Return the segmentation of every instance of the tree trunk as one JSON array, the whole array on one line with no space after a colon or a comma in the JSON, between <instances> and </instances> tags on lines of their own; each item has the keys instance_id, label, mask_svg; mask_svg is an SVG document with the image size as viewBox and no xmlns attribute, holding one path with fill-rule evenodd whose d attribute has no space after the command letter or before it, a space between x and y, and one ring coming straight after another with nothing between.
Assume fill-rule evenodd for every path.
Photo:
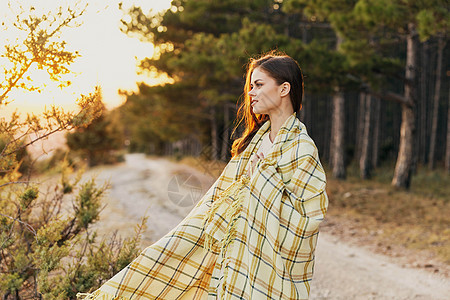
<instances>
[{"instance_id":1,"label":"tree trunk","mask_svg":"<svg viewBox=\"0 0 450 300\"><path fill-rule=\"evenodd\" d=\"M355 158L358 162L360 160L364 129L365 121L364 123L365 109L365 103L366 95L364 92L360 92L359 97L358 111L357 122L357 126L355 154Z\"/></svg>"},{"instance_id":2,"label":"tree trunk","mask_svg":"<svg viewBox=\"0 0 450 300\"><path fill-rule=\"evenodd\" d=\"M445 44L444 39L441 35L438 40L437 58L436 67L436 72L435 87L433 103L432 124L430 142L430 148L428 162L428 166L430 170L434 169L435 165L435 159L436 139L437 135L438 115L439 101L440 97L441 81L441 74L443 55L443 51Z\"/></svg>"},{"instance_id":3,"label":"tree trunk","mask_svg":"<svg viewBox=\"0 0 450 300\"><path fill-rule=\"evenodd\" d=\"M229 109L228 107L229 105L226 101L224 104L224 129L222 139L222 143L221 160L223 161L227 161L228 154L229 148L228 150L230 134L229 121Z\"/></svg>"},{"instance_id":4,"label":"tree trunk","mask_svg":"<svg viewBox=\"0 0 450 300\"><path fill-rule=\"evenodd\" d=\"M374 120L373 121L373 135L372 156L372 167L374 168L378 167L379 163L379 154L380 126L380 116L381 118L380 110L381 106L380 99L373 99L373 111L374 109L373 116Z\"/></svg>"},{"instance_id":5,"label":"tree trunk","mask_svg":"<svg viewBox=\"0 0 450 300\"><path fill-rule=\"evenodd\" d=\"M335 90L332 101L333 107L333 111L331 129L332 141L330 149L329 147L330 154L333 171L333 176L339 179L343 179L346 177L345 162L345 140L344 136L345 130L345 103L344 97L342 92L336 85ZM343 41L342 37L338 34L337 35L336 50L339 50L340 46Z\"/></svg>"},{"instance_id":6,"label":"tree trunk","mask_svg":"<svg viewBox=\"0 0 450 300\"><path fill-rule=\"evenodd\" d=\"M326 159L326 161L330 164L330 168L332 168L332 159L331 155L332 155L330 150L332 146L332 139L329 137L332 136L332 118L325 118L325 122L319 127L313 126L313 120L319 120L325 116L331 116L333 113L333 104L330 97L326 97L322 98L318 97L315 99L310 98L311 102L315 102L315 107L313 111L314 113L311 112L310 125L315 128L321 128L315 131L322 137L322 142L321 140L323 151L323 155ZM326 112L325 113L318 107L323 107L324 105L318 105L318 103L321 99L325 99L326 103L325 103L325 108Z\"/></svg>"},{"instance_id":7,"label":"tree trunk","mask_svg":"<svg viewBox=\"0 0 450 300\"><path fill-rule=\"evenodd\" d=\"M330 149L330 153L333 170L333 176L336 178L343 179L346 177L346 173L344 161L344 125L345 118L344 101L343 92L337 91L333 97L332 104L333 102L332 129L331 133L332 137L332 141Z\"/></svg>"},{"instance_id":8,"label":"tree trunk","mask_svg":"<svg viewBox=\"0 0 450 300\"><path fill-rule=\"evenodd\" d=\"M304 108L303 108L305 104L308 106L308 102L309 102L307 99L308 97L305 92L303 95L302 106L303 106L300 112L300 116L299 117L302 122L308 127L306 117L308 117L307 113L306 113ZM307 30L308 32L306 25L302 26L301 25L302 35L302 41L306 46L307 42Z\"/></svg>"},{"instance_id":9,"label":"tree trunk","mask_svg":"<svg viewBox=\"0 0 450 300\"><path fill-rule=\"evenodd\" d=\"M420 87L421 95L418 110L418 135L419 159L422 164L426 164L427 138L427 102L429 94L427 93L428 87L428 74L429 66L428 57L429 41L425 41L422 48L421 71Z\"/></svg>"},{"instance_id":10,"label":"tree trunk","mask_svg":"<svg viewBox=\"0 0 450 300\"><path fill-rule=\"evenodd\" d=\"M425 134L426 138L425 141L426 145L426 149L425 158L426 156L425 164L428 164L429 153L430 149L430 140L432 127L433 117L433 98L434 91L435 79L433 75L435 74L434 68L437 63L435 60L436 56L432 55L437 51L431 47L431 51L429 51L427 61L428 65L434 67L430 67L429 71L427 74L427 86L428 84L426 103L426 115Z\"/></svg>"},{"instance_id":11,"label":"tree trunk","mask_svg":"<svg viewBox=\"0 0 450 300\"><path fill-rule=\"evenodd\" d=\"M402 104L402 118L400 134L400 142L398 155L393 178L392 185L398 187L409 188L411 181L411 173L413 168L414 158L414 152L413 150L415 138L415 113L416 83L417 60L418 37L414 23L409 23L408 26L407 44L406 63L406 69L405 73L406 81L404 92L405 98L409 100L407 104Z\"/></svg>"},{"instance_id":12,"label":"tree trunk","mask_svg":"<svg viewBox=\"0 0 450 300\"><path fill-rule=\"evenodd\" d=\"M211 159L214 160L218 160L219 158L218 135L218 129L216 115L216 110L215 106L211 106L211 133Z\"/></svg>"},{"instance_id":13,"label":"tree trunk","mask_svg":"<svg viewBox=\"0 0 450 300\"><path fill-rule=\"evenodd\" d=\"M445 168L448 174L450 174L450 90L449 88L448 97L448 104L447 123L447 128L446 141Z\"/></svg>"},{"instance_id":14,"label":"tree trunk","mask_svg":"<svg viewBox=\"0 0 450 300\"><path fill-rule=\"evenodd\" d=\"M371 150L371 146L373 127L373 118L372 107L373 107L372 103L373 101L371 96L367 94L364 101L365 105L364 124L363 136L361 146L361 154L359 162L360 166L360 177L363 179L368 179L370 178L372 166L371 165L371 156L372 152Z\"/></svg>"},{"instance_id":15,"label":"tree trunk","mask_svg":"<svg viewBox=\"0 0 450 300\"><path fill-rule=\"evenodd\" d=\"M303 121L307 128L310 128L311 126L312 112L313 112L312 108L313 102L312 95L308 95L307 99L306 97L305 100L305 108L301 110L304 111L304 117Z\"/></svg>"}]
</instances>

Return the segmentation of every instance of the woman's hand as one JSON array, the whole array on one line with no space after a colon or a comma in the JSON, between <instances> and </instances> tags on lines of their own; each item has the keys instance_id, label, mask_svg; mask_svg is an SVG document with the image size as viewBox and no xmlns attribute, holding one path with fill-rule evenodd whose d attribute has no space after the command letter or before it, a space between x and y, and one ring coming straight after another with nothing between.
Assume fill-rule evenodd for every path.
<instances>
[{"instance_id":1,"label":"woman's hand","mask_svg":"<svg viewBox=\"0 0 450 300\"><path fill-rule=\"evenodd\" d=\"M251 165L249 169L247 171L247 175L250 177L253 172L256 165L258 161L258 160L262 159L260 160L264 159L264 156L262 152L260 154L256 153L251 161ZM251 170L251 174L250 172Z\"/></svg>"}]
</instances>

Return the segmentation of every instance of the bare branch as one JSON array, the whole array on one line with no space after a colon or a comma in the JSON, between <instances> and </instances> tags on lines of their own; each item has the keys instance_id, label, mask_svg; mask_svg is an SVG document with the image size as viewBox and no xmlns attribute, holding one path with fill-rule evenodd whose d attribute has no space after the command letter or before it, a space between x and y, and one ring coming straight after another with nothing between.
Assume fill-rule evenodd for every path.
<instances>
[{"instance_id":1,"label":"bare branch","mask_svg":"<svg viewBox=\"0 0 450 300\"><path fill-rule=\"evenodd\" d=\"M12 182L8 182L0 185L0 189L1 188L8 185L15 184L28 184L31 182L27 181L16 181Z\"/></svg>"},{"instance_id":2,"label":"bare branch","mask_svg":"<svg viewBox=\"0 0 450 300\"><path fill-rule=\"evenodd\" d=\"M48 132L45 134L41 136L40 136L33 140L17 148L5 153L2 153L2 157L5 157L11 155L16 152L29 146L42 139L46 138L51 135L59 131L61 131L65 129L66 128L59 127L58 128Z\"/></svg>"},{"instance_id":3,"label":"bare branch","mask_svg":"<svg viewBox=\"0 0 450 300\"><path fill-rule=\"evenodd\" d=\"M396 93L390 92L380 92L372 90L368 89L370 90L367 90L367 93L375 97L385 100L396 102L402 105L405 105L409 107L413 107L414 105L410 100L403 96Z\"/></svg>"},{"instance_id":4,"label":"bare branch","mask_svg":"<svg viewBox=\"0 0 450 300\"><path fill-rule=\"evenodd\" d=\"M362 79L352 75L347 75L347 77L356 82L360 84L360 89L364 92L380 99L396 102L402 105L405 105L409 107L413 107L415 105L412 101L405 97L399 94L393 92L387 91L377 91L372 89L369 83L362 81Z\"/></svg>"},{"instance_id":5,"label":"bare branch","mask_svg":"<svg viewBox=\"0 0 450 300\"><path fill-rule=\"evenodd\" d=\"M17 222L23 225L35 236L36 241L37 243L37 233L35 229L29 224L25 222L18 219L19 218L14 218L10 216L0 213L0 216L2 216L12 220L15 222ZM2 248L3 244L0 247L1 248ZM5 240L4 244L6 242Z\"/></svg>"}]
</instances>

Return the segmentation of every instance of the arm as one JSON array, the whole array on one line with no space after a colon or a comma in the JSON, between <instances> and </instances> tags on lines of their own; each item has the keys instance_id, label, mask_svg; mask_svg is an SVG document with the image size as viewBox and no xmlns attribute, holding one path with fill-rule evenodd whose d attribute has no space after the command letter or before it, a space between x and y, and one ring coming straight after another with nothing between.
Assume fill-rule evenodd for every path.
<instances>
[{"instance_id":1,"label":"arm","mask_svg":"<svg viewBox=\"0 0 450 300\"><path fill-rule=\"evenodd\" d=\"M325 190L326 188L326 176L319 159L317 149L313 143L301 143L298 148L297 152L301 152L301 154L297 155L298 159L295 163L296 164L296 168L290 180L286 185L286 191L290 198L295 209L305 216L320 220L324 219L328 205L328 198Z\"/></svg>"}]
</instances>

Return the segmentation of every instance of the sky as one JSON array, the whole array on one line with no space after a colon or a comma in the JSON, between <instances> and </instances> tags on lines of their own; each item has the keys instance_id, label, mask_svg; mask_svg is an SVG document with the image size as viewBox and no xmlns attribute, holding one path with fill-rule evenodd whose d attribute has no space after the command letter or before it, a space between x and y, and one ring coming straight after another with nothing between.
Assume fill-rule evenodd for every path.
<instances>
[{"instance_id":1,"label":"sky","mask_svg":"<svg viewBox=\"0 0 450 300\"><path fill-rule=\"evenodd\" d=\"M103 92L103 99L109 109L119 106L125 99L117 93L119 89L131 91L137 89L136 82L145 82L149 84L157 84L161 82L161 78L152 78L148 75L138 75L136 66L141 59L153 56L153 45L128 36L120 31L119 26L123 14L118 5L122 1L124 9L134 5L142 7L143 11L147 12L151 9L158 11L170 8L170 0L80 0L81 4L88 2L87 11L78 19L81 24L79 27L66 29L61 33L61 38L67 42L68 49L79 51L81 55L69 68L73 73L65 76L64 79L71 80L72 85L62 89L49 79L43 71L32 70L29 74L34 82L37 82L44 87L42 93L15 90L9 94L9 100L13 100L9 105L0 107L0 117L9 116L13 110L17 110L22 113L33 112L38 113L53 104L60 106L67 110L76 110L75 100L82 94L87 94L92 91L96 85L101 85ZM17 2L26 8L32 6L36 7L36 11L54 11L55 7L73 5L74 0L20 0L11 2L13 12L8 6L8 0L0 0L0 20L10 20L17 10ZM3 42L14 41L16 33L10 28L3 28L0 37L0 56L4 51ZM0 71L4 66L0 65Z\"/></svg>"}]
</instances>

